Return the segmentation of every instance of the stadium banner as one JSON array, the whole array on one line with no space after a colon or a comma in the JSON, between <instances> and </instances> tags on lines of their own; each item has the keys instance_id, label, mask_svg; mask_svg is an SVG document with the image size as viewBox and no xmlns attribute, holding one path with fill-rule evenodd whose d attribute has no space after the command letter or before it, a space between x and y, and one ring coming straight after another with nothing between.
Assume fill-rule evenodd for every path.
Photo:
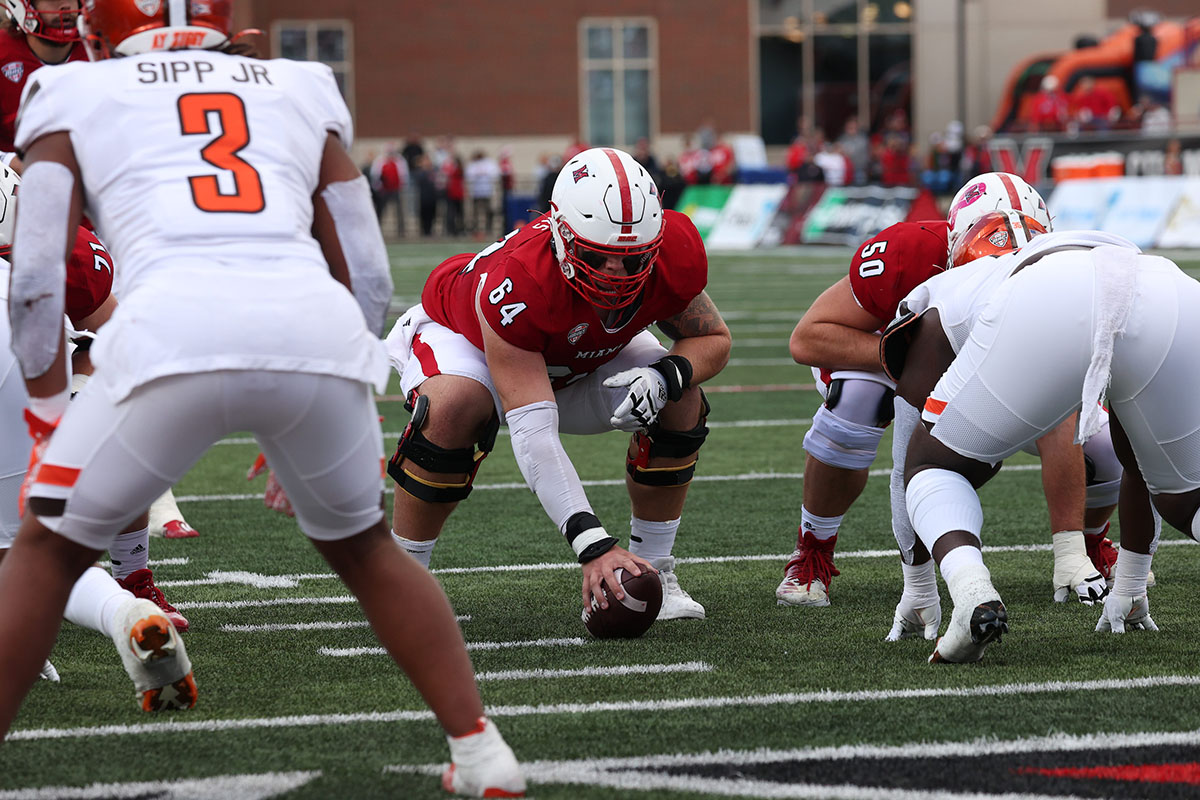
<instances>
[{"instance_id":1,"label":"stadium banner","mask_svg":"<svg viewBox=\"0 0 1200 800\"><path fill-rule=\"evenodd\" d=\"M1176 204L1159 236L1158 247L1171 248L1200 247L1200 178L1185 181Z\"/></svg>"},{"instance_id":2,"label":"stadium banner","mask_svg":"<svg viewBox=\"0 0 1200 800\"><path fill-rule=\"evenodd\" d=\"M1182 192L1185 179L1178 177L1144 177L1140 178L1124 178L1118 185L1118 189L1101 229L1126 237L1140 247L1151 247L1155 246L1170 214L1174 209Z\"/></svg>"},{"instance_id":3,"label":"stadium banner","mask_svg":"<svg viewBox=\"0 0 1200 800\"><path fill-rule=\"evenodd\" d=\"M719 218L722 210L733 190L733 186L723 185L692 185L685 189L676 206L677 210L689 216L703 238L707 241L709 233Z\"/></svg>"},{"instance_id":4,"label":"stadium banner","mask_svg":"<svg viewBox=\"0 0 1200 800\"><path fill-rule=\"evenodd\" d=\"M877 234L885 228L906 219L910 207L918 195L918 189L903 187L829 187L806 217L803 228L803 238L806 243L822 243L854 245Z\"/></svg>"},{"instance_id":5,"label":"stadium banner","mask_svg":"<svg viewBox=\"0 0 1200 800\"><path fill-rule=\"evenodd\" d=\"M1051 180L1068 180L1074 178L1115 176L1162 176L1165 171L1165 154L1168 142L1176 138L1180 143L1183 175L1200 178L1200 135L1148 136L1140 132L1124 133L1114 132L1073 138L1068 136L1040 134L1023 137L998 136L987 142L993 170L1015 173L1036 187L1047 186Z\"/></svg>"},{"instance_id":6,"label":"stadium banner","mask_svg":"<svg viewBox=\"0 0 1200 800\"><path fill-rule=\"evenodd\" d=\"M1122 178L1065 180L1058 183L1051 194L1046 198L1055 230L1095 230L1103 228L1104 221L1118 193Z\"/></svg>"},{"instance_id":7,"label":"stadium banner","mask_svg":"<svg viewBox=\"0 0 1200 800\"><path fill-rule=\"evenodd\" d=\"M719 249L751 249L760 243L788 191L787 185L739 185L733 191L726 202L717 221L705 238L706 246Z\"/></svg>"}]
</instances>

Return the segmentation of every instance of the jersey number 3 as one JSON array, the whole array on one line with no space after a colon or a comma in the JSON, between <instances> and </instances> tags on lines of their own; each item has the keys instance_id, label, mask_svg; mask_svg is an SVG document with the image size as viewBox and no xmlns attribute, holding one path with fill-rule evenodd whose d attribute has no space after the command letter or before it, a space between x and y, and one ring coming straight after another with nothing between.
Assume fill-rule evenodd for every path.
<instances>
[{"instance_id":1,"label":"jersey number 3","mask_svg":"<svg viewBox=\"0 0 1200 800\"><path fill-rule=\"evenodd\" d=\"M181 132L185 135L211 135L210 115L215 115L219 124L219 135L207 143L200 152L201 157L211 165L232 174L234 192L223 193L216 175L190 176L189 181L194 204L204 212L258 213L264 209L265 202L259 173L237 154L251 141L245 107L241 98L233 93L186 93L179 98L178 105Z\"/></svg>"}]
</instances>

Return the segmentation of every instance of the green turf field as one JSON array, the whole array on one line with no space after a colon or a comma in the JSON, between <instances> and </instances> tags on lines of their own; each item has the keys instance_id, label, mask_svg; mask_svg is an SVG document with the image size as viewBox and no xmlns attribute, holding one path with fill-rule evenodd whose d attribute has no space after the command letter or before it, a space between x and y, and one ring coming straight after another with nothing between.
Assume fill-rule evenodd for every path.
<instances>
[{"instance_id":1,"label":"green turf field","mask_svg":"<svg viewBox=\"0 0 1200 800\"><path fill-rule=\"evenodd\" d=\"M434 555L434 567L458 613L491 714L528 768L532 796L541 798L688 797L876 797L992 796L1167 797L1199 791L1195 753L1200 740L1200 550L1173 531L1165 534L1151 597L1160 633L1094 634L1098 609L1051 603L1049 533L1037 462L1021 455L984 489L986 559L1009 610L1011 633L976 666L930 666L928 641L883 642L901 586L889 523L886 454L841 530L831 608L776 607L774 593L799 520L804 433L818 402L809 371L790 362L786 338L814 296L846 272L849 250L830 248L712 256L709 292L734 331L733 361L713 383L711 426L676 547L681 583L708 610L708 620L661 623L637 641L590 641L580 620L579 571L569 550L522 482L504 434L480 473L473 496L453 516ZM262 507L261 487L243 478L258 449L243 437L215 446L176 489L186 517L203 535L192 540L153 540L151 558L159 584L193 623L186 640L201 694L195 710L168 715L142 714L110 641L66 623L52 656L63 682L36 684L0 753L0 800L19 797L161 797L422 798L442 795L436 775L449 752L422 700L377 645L347 593L289 520ZM629 514L623 483L626 435L565 439L600 518L619 536ZM425 272L460 246L393 246L397 312L416 300ZM395 399L381 403L389 453L408 416ZM1149 784L1145 772L1111 770L1146 763L1184 765ZM1110 772L1043 773L1063 760ZM1200 256L1183 263L1197 275Z\"/></svg>"}]
</instances>

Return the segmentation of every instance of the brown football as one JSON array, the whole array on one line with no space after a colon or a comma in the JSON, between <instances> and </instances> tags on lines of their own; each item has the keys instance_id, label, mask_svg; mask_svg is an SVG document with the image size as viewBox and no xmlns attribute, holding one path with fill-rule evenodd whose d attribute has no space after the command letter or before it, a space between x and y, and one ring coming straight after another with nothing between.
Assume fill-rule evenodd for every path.
<instances>
[{"instance_id":1,"label":"brown football","mask_svg":"<svg viewBox=\"0 0 1200 800\"><path fill-rule=\"evenodd\" d=\"M597 638L636 638L645 633L656 619L662 604L662 587L658 574L647 571L638 576L621 569L616 569L616 574L624 589L625 597L619 601L612 596L607 585L602 583L602 589L609 600L609 607L603 610L593 598L582 614L582 619L589 632Z\"/></svg>"}]
</instances>

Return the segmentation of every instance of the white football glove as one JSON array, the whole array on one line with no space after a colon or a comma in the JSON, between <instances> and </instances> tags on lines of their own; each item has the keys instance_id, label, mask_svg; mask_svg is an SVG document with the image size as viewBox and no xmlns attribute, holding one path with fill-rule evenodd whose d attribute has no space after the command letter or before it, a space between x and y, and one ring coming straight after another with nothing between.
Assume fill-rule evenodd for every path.
<instances>
[{"instance_id":1,"label":"white football glove","mask_svg":"<svg viewBox=\"0 0 1200 800\"><path fill-rule=\"evenodd\" d=\"M1052 537L1054 557L1053 585L1055 602L1065 602L1073 589L1078 600L1085 605L1093 605L1103 599L1108 593L1107 581L1095 567L1087 555L1084 538L1081 531L1065 531L1056 533Z\"/></svg>"},{"instance_id":2,"label":"white football glove","mask_svg":"<svg viewBox=\"0 0 1200 800\"><path fill-rule=\"evenodd\" d=\"M918 600L903 594L895 610L893 625L884 641L893 642L921 636L927 640L936 640L941 621L940 598L934 597L930 600Z\"/></svg>"},{"instance_id":3,"label":"white football glove","mask_svg":"<svg viewBox=\"0 0 1200 800\"><path fill-rule=\"evenodd\" d=\"M1124 595L1109 594L1104 603L1102 613L1095 629L1096 632L1110 632L1116 634L1124 633L1128 630L1138 630L1157 631L1158 627L1150 616L1148 598L1144 595L1136 598Z\"/></svg>"},{"instance_id":4,"label":"white football glove","mask_svg":"<svg viewBox=\"0 0 1200 800\"><path fill-rule=\"evenodd\" d=\"M628 395L615 409L609 423L622 431L633 432L649 428L655 421L668 401L668 388L667 381L661 373L650 367L640 367L617 373L604 381L603 385L610 388L628 387Z\"/></svg>"}]
</instances>

